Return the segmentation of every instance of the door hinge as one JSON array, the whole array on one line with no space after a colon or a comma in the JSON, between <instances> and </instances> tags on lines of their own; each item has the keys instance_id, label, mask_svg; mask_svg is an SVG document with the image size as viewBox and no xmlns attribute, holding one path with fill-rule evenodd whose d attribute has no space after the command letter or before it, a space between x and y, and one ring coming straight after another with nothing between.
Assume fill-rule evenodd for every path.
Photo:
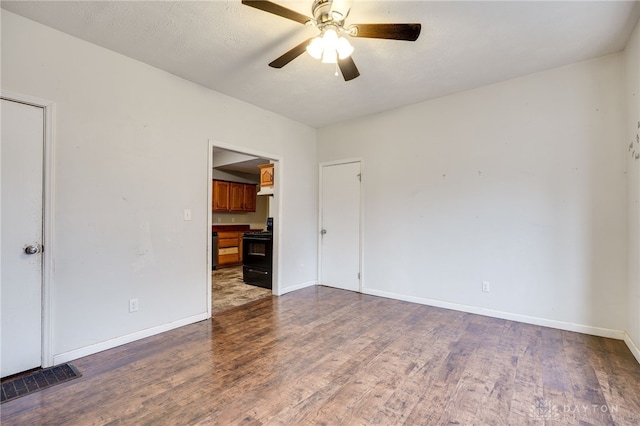
<instances>
[{"instance_id":1,"label":"door hinge","mask_svg":"<svg viewBox=\"0 0 640 426\"><path fill-rule=\"evenodd\" d=\"M361 276L360 272L358 272L357 277L359 281L361 277Z\"/></svg>"}]
</instances>

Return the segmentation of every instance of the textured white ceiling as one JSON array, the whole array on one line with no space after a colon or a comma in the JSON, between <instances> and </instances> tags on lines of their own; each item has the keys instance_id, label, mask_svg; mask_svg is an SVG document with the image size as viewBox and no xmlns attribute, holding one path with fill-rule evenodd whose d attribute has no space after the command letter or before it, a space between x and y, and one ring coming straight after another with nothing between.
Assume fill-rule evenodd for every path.
<instances>
[{"instance_id":1,"label":"textured white ceiling","mask_svg":"<svg viewBox=\"0 0 640 426\"><path fill-rule=\"evenodd\" d=\"M347 23L392 23L417 22L422 24L422 33L416 42L352 38L353 58L362 75L349 82L334 76L335 66L322 64L305 53L280 70L271 68L267 64L294 46L317 33L315 29L241 4L240 0L208 1L53 1L3 1L2 8L162 69L217 91L313 126L317 127L410 104L623 50L640 13L640 3L632 1L549 1L470 1L354 1ZM312 1L274 1L310 17Z\"/></svg>"}]
</instances>

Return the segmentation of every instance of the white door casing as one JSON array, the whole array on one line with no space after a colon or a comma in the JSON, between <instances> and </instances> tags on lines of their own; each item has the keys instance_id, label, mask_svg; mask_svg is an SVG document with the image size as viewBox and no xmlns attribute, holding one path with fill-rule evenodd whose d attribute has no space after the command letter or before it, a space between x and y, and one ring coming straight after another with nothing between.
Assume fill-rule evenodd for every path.
<instances>
[{"instance_id":1,"label":"white door casing","mask_svg":"<svg viewBox=\"0 0 640 426\"><path fill-rule=\"evenodd\" d=\"M320 268L320 284L352 291L361 291L360 277L361 241L361 161L346 161L335 163L325 163L320 165Z\"/></svg>"},{"instance_id":2,"label":"white door casing","mask_svg":"<svg viewBox=\"0 0 640 426\"><path fill-rule=\"evenodd\" d=\"M1 194L1 295L2 299L1 352L1 377L42 366L42 282L43 178L44 142L44 108L2 99ZM28 249L35 253L28 254Z\"/></svg>"},{"instance_id":3,"label":"white door casing","mask_svg":"<svg viewBox=\"0 0 640 426\"><path fill-rule=\"evenodd\" d=\"M269 216L274 217L273 254L273 270L272 281L273 287L271 292L275 295L282 295L285 290L280 280L280 274L282 257L280 255L280 244L282 233L282 229L287 226L280 212L283 211L282 204L281 187L284 177L285 162L282 156L248 148L243 146L231 144L217 140L209 139L208 173L212 173L208 177L208 196L211 197L212 191L213 149L217 148L241 154L253 156L272 161L276 166L274 170L274 195L269 198ZM210 234L211 225L213 225L211 212L209 212L207 233ZM209 236L208 241L208 253L211 253L211 239ZM211 210L211 200L209 197L208 202L208 210ZM209 293L211 288L211 282L209 282ZM208 270L211 271L211 265L208 265Z\"/></svg>"}]
</instances>

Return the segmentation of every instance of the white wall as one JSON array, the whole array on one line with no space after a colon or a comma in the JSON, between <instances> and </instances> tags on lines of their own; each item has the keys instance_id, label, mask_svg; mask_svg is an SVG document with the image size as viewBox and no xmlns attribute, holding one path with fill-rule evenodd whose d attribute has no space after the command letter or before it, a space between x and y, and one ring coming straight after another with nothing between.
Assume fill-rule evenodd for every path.
<instances>
[{"instance_id":1,"label":"white wall","mask_svg":"<svg viewBox=\"0 0 640 426\"><path fill-rule=\"evenodd\" d=\"M363 282L365 292L560 327L620 337L627 323L626 244L626 213L624 129L625 112L622 100L623 56L614 55L547 71L329 127L318 131L318 162L357 157L364 158L364 249ZM492 292L483 294L481 281L490 281Z\"/></svg>"},{"instance_id":2,"label":"white wall","mask_svg":"<svg viewBox=\"0 0 640 426\"><path fill-rule=\"evenodd\" d=\"M316 134L315 129L204 88L144 64L2 10L2 89L56 101L55 174L55 269L53 295L53 351L59 360L100 349L132 336L206 314L208 276L206 246L211 231L207 219L207 173L208 139L277 155L286 171L282 191L281 283L283 288L314 284L315 277L317 206ZM139 298L140 312L129 314L128 299ZM192 208L193 221L182 221L182 210Z\"/></svg>"},{"instance_id":3,"label":"white wall","mask_svg":"<svg viewBox=\"0 0 640 426\"><path fill-rule=\"evenodd\" d=\"M626 133L625 137L626 145L627 175L628 183L627 187L628 203L628 301L629 319L628 334L633 342L628 342L634 351L634 355L640 362L640 318L640 170L640 160L635 160L635 154L640 154L640 144L638 140L640 133L640 23L639 23L626 47L624 54L625 62L625 86L624 97L627 109Z\"/></svg>"}]
</instances>

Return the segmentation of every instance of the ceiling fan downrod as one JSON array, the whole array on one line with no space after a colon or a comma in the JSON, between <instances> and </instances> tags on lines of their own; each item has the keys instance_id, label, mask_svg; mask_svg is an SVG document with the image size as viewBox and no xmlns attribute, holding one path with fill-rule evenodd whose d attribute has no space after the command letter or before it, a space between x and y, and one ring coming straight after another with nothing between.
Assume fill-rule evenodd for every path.
<instances>
[{"instance_id":1,"label":"ceiling fan downrod","mask_svg":"<svg viewBox=\"0 0 640 426\"><path fill-rule=\"evenodd\" d=\"M340 3L332 0L314 0L312 7L312 14L315 20L316 26L320 27L324 24L331 22L335 22L340 26L347 16L349 12L350 8L339 10L334 7L335 3Z\"/></svg>"}]
</instances>

